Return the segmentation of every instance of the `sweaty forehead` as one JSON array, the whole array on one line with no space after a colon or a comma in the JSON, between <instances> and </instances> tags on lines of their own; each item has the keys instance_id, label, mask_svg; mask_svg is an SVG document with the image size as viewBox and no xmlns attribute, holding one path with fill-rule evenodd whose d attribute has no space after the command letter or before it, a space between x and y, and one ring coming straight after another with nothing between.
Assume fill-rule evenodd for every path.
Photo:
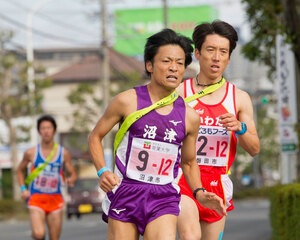
<instances>
[{"instance_id":1,"label":"sweaty forehead","mask_svg":"<svg viewBox=\"0 0 300 240\"><path fill-rule=\"evenodd\" d=\"M202 46L207 47L215 47L229 49L230 45L230 41L226 38L217 34L211 34L206 36L205 41L204 41Z\"/></svg>"},{"instance_id":2,"label":"sweaty forehead","mask_svg":"<svg viewBox=\"0 0 300 240\"><path fill-rule=\"evenodd\" d=\"M160 58L168 58L175 59L179 60L180 59L184 60L185 58L185 54L183 49L178 45L169 44L159 47L159 48L155 57Z\"/></svg>"}]
</instances>

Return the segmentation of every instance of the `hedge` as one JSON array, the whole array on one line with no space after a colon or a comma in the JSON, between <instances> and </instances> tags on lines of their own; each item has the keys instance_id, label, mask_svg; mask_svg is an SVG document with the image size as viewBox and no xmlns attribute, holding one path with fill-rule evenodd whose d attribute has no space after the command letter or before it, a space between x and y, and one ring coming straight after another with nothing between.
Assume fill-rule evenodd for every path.
<instances>
[{"instance_id":1,"label":"hedge","mask_svg":"<svg viewBox=\"0 0 300 240\"><path fill-rule=\"evenodd\" d=\"M300 184L293 184L291 185L279 186L273 189L270 195L270 204L271 202L270 210L270 214L272 230L272 240L300 240Z\"/></svg>"}]
</instances>

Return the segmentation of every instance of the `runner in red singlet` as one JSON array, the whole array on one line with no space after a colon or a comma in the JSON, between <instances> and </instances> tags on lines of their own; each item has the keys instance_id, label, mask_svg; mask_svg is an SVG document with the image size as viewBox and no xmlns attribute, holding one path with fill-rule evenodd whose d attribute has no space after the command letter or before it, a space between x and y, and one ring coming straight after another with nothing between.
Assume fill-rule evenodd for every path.
<instances>
[{"instance_id":1,"label":"runner in red singlet","mask_svg":"<svg viewBox=\"0 0 300 240\"><path fill-rule=\"evenodd\" d=\"M232 84L226 81L219 89L199 99L189 102L189 105L195 109L198 113L200 118L200 126L196 144L197 160L200 169L202 185L207 191L215 193L223 199L228 212L234 209L232 201L233 188L232 183L228 175L229 170L235 158L237 142L252 156L256 155L259 152L260 146L253 117L253 109L251 99L247 93L237 88ZM200 66L200 73L194 78L188 79L181 84L178 89L179 94L185 98L191 96L207 87L217 83L223 78L223 73L229 62L230 56L236 45L238 38L237 33L231 25L221 21L216 21L210 24L208 23L200 24L194 29L193 38L195 46L195 56L199 62ZM225 224L226 216L221 217L214 211L201 206L194 198L191 189L189 188L183 175L181 175L178 183L181 189L182 198L181 201L181 210L178 221L178 232L181 240L189 239L216 240L221 240Z\"/></svg>"}]
</instances>

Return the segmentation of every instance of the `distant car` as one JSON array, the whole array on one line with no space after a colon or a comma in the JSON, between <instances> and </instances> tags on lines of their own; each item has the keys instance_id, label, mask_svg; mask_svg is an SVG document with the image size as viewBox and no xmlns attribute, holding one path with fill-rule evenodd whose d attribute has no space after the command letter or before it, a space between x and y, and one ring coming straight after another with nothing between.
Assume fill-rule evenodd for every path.
<instances>
[{"instance_id":1,"label":"distant car","mask_svg":"<svg viewBox=\"0 0 300 240\"><path fill-rule=\"evenodd\" d=\"M66 199L66 208L67 218L70 219L73 214L78 218L80 218L82 214L93 213L98 212L102 212L102 202L106 193L100 189L97 178L81 178L76 181L74 187L68 187Z\"/></svg>"}]
</instances>

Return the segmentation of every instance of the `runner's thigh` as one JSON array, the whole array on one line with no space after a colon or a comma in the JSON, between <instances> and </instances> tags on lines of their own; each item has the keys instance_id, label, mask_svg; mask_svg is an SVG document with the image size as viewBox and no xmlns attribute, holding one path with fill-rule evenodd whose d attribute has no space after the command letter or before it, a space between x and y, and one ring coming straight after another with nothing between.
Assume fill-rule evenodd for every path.
<instances>
[{"instance_id":1,"label":"runner's thigh","mask_svg":"<svg viewBox=\"0 0 300 240\"><path fill-rule=\"evenodd\" d=\"M41 209L35 208L30 208L29 210L30 216L30 220L32 231L32 233L33 237L38 238L43 238L45 235L46 230L45 229L45 214Z\"/></svg>"},{"instance_id":2,"label":"runner's thigh","mask_svg":"<svg viewBox=\"0 0 300 240\"><path fill-rule=\"evenodd\" d=\"M147 224L144 235L143 239L146 240L154 240L152 239L159 240L172 240L176 239L176 230L177 218L179 218L175 215L170 214L166 214L159 217Z\"/></svg>"},{"instance_id":3,"label":"runner's thigh","mask_svg":"<svg viewBox=\"0 0 300 240\"><path fill-rule=\"evenodd\" d=\"M59 239L60 233L61 235L62 225L62 218L63 214L62 210L58 210L47 214L46 218L49 232L50 238L52 240L52 239L54 240Z\"/></svg>"},{"instance_id":4,"label":"runner's thigh","mask_svg":"<svg viewBox=\"0 0 300 240\"><path fill-rule=\"evenodd\" d=\"M180 204L181 208L178 220L177 229L178 229L178 233L180 240L192 239L196 239L199 240L201 237L201 230L199 220L199 215L197 206L194 201L194 200L189 197L185 195L182 195Z\"/></svg>"},{"instance_id":5,"label":"runner's thigh","mask_svg":"<svg viewBox=\"0 0 300 240\"><path fill-rule=\"evenodd\" d=\"M136 225L132 223L126 222L124 222L110 218L108 218L108 240L138 240L139 236L139 234Z\"/></svg>"}]
</instances>

